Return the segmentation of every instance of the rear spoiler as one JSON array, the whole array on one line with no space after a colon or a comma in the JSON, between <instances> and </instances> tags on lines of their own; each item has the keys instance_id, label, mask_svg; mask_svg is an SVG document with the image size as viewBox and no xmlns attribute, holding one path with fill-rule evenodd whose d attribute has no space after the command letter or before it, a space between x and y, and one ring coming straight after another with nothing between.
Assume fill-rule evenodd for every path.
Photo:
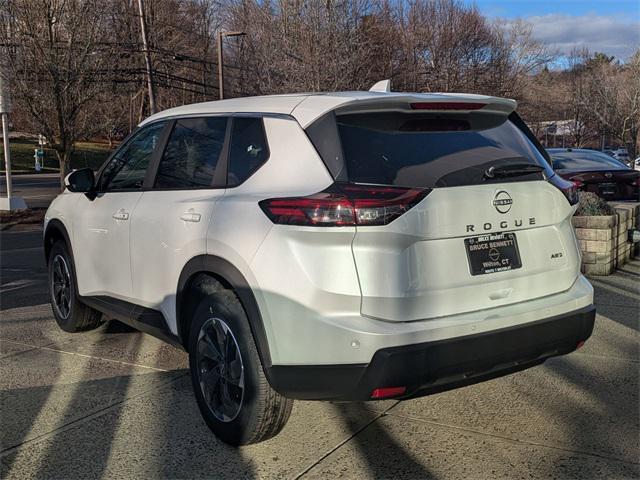
<instances>
[{"instance_id":1,"label":"rear spoiler","mask_svg":"<svg viewBox=\"0 0 640 480\"><path fill-rule=\"evenodd\" d=\"M362 112L428 110L434 112L448 112L455 111L461 113L472 111L491 114L508 115L516 110L517 104L515 100L497 97L465 94L412 94L374 91L370 92L360 92L319 95L311 95L297 105L291 113L304 129L322 116L332 111L339 113L353 113Z\"/></svg>"}]
</instances>

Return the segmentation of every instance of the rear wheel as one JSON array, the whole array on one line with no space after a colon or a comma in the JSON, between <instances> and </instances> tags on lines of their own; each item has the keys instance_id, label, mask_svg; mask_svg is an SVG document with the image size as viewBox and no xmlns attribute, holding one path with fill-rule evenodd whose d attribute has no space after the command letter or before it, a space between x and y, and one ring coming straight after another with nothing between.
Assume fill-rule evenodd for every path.
<instances>
[{"instance_id":1,"label":"rear wheel","mask_svg":"<svg viewBox=\"0 0 640 480\"><path fill-rule=\"evenodd\" d=\"M75 270L65 242L60 240L53 245L50 252L48 267L49 286L52 309L57 323L62 330L69 332L76 332L89 330L98 327L101 323L101 313L85 305L79 301L76 289Z\"/></svg>"},{"instance_id":2,"label":"rear wheel","mask_svg":"<svg viewBox=\"0 0 640 480\"><path fill-rule=\"evenodd\" d=\"M190 367L193 387L200 410L209 428L224 442L234 445L243 445L260 442L276 435L285 425L290 415L293 401L283 397L273 390L266 379L245 312L234 292L211 280L196 309L192 321L189 342Z\"/></svg>"}]
</instances>

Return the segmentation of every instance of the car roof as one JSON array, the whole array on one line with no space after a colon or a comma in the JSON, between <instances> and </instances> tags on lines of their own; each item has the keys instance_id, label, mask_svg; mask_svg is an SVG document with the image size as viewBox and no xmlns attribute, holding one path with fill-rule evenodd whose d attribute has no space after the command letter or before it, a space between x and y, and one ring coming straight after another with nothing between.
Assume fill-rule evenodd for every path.
<instances>
[{"instance_id":1,"label":"car roof","mask_svg":"<svg viewBox=\"0 0 640 480\"><path fill-rule=\"evenodd\" d=\"M484 103L483 111L508 114L515 110L517 103L513 100L504 98L480 95L453 93L413 93L356 91L351 92L309 93L273 95L237 98L186 105L168 109L153 115L141 122L140 126L160 119L186 116L216 114L250 113L293 116L304 128L326 113L339 108L357 109L362 108L379 108L392 109L401 107L405 109L408 102L438 103L442 102L471 103Z\"/></svg>"}]
</instances>

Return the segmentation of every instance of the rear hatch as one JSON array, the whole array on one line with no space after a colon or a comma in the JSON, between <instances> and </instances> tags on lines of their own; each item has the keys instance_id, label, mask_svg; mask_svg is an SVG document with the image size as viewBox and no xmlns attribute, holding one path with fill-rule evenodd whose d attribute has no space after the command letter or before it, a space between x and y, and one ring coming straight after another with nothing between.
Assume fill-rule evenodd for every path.
<instances>
[{"instance_id":1,"label":"rear hatch","mask_svg":"<svg viewBox=\"0 0 640 480\"><path fill-rule=\"evenodd\" d=\"M504 112L482 111L482 104L430 104L420 102L391 110L342 107L331 113L340 147L333 146L333 154L342 157L342 166L336 179L349 184L420 188L427 195L387 225L358 225L352 247L362 294L361 314L389 321L411 321L447 316L521 302L568 290L579 273L579 257L570 220L573 209L562 191L549 180L554 174L545 159L518 125L519 118ZM312 127L308 132L321 153L329 149L319 144Z\"/></svg>"}]
</instances>

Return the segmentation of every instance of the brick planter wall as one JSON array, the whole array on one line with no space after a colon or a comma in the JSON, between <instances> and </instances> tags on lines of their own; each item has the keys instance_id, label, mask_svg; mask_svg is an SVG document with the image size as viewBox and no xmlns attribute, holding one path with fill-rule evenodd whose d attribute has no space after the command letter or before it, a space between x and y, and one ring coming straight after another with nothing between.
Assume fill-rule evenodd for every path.
<instances>
[{"instance_id":1,"label":"brick planter wall","mask_svg":"<svg viewBox=\"0 0 640 480\"><path fill-rule=\"evenodd\" d=\"M572 221L582 253L582 272L589 275L609 275L617 268L636 256L637 248L627 241L628 230L640 226L640 203L621 203L612 205L616 211L615 215L607 216L579 216L573 217Z\"/></svg>"},{"instance_id":2,"label":"brick planter wall","mask_svg":"<svg viewBox=\"0 0 640 480\"><path fill-rule=\"evenodd\" d=\"M640 257L640 243L632 244L627 242L628 230L633 229L640 230L640 202L635 202L613 203L612 201L611 205L616 211L618 218L618 246L617 259L620 265L627 262L631 258L636 258ZM624 258L623 262L620 258Z\"/></svg>"},{"instance_id":3,"label":"brick planter wall","mask_svg":"<svg viewBox=\"0 0 640 480\"><path fill-rule=\"evenodd\" d=\"M615 250L617 238L617 215L609 216L577 216L573 217L572 221L582 253L582 264L581 268L583 273L593 275L608 275L612 273L615 267L614 260L616 254Z\"/></svg>"}]
</instances>

